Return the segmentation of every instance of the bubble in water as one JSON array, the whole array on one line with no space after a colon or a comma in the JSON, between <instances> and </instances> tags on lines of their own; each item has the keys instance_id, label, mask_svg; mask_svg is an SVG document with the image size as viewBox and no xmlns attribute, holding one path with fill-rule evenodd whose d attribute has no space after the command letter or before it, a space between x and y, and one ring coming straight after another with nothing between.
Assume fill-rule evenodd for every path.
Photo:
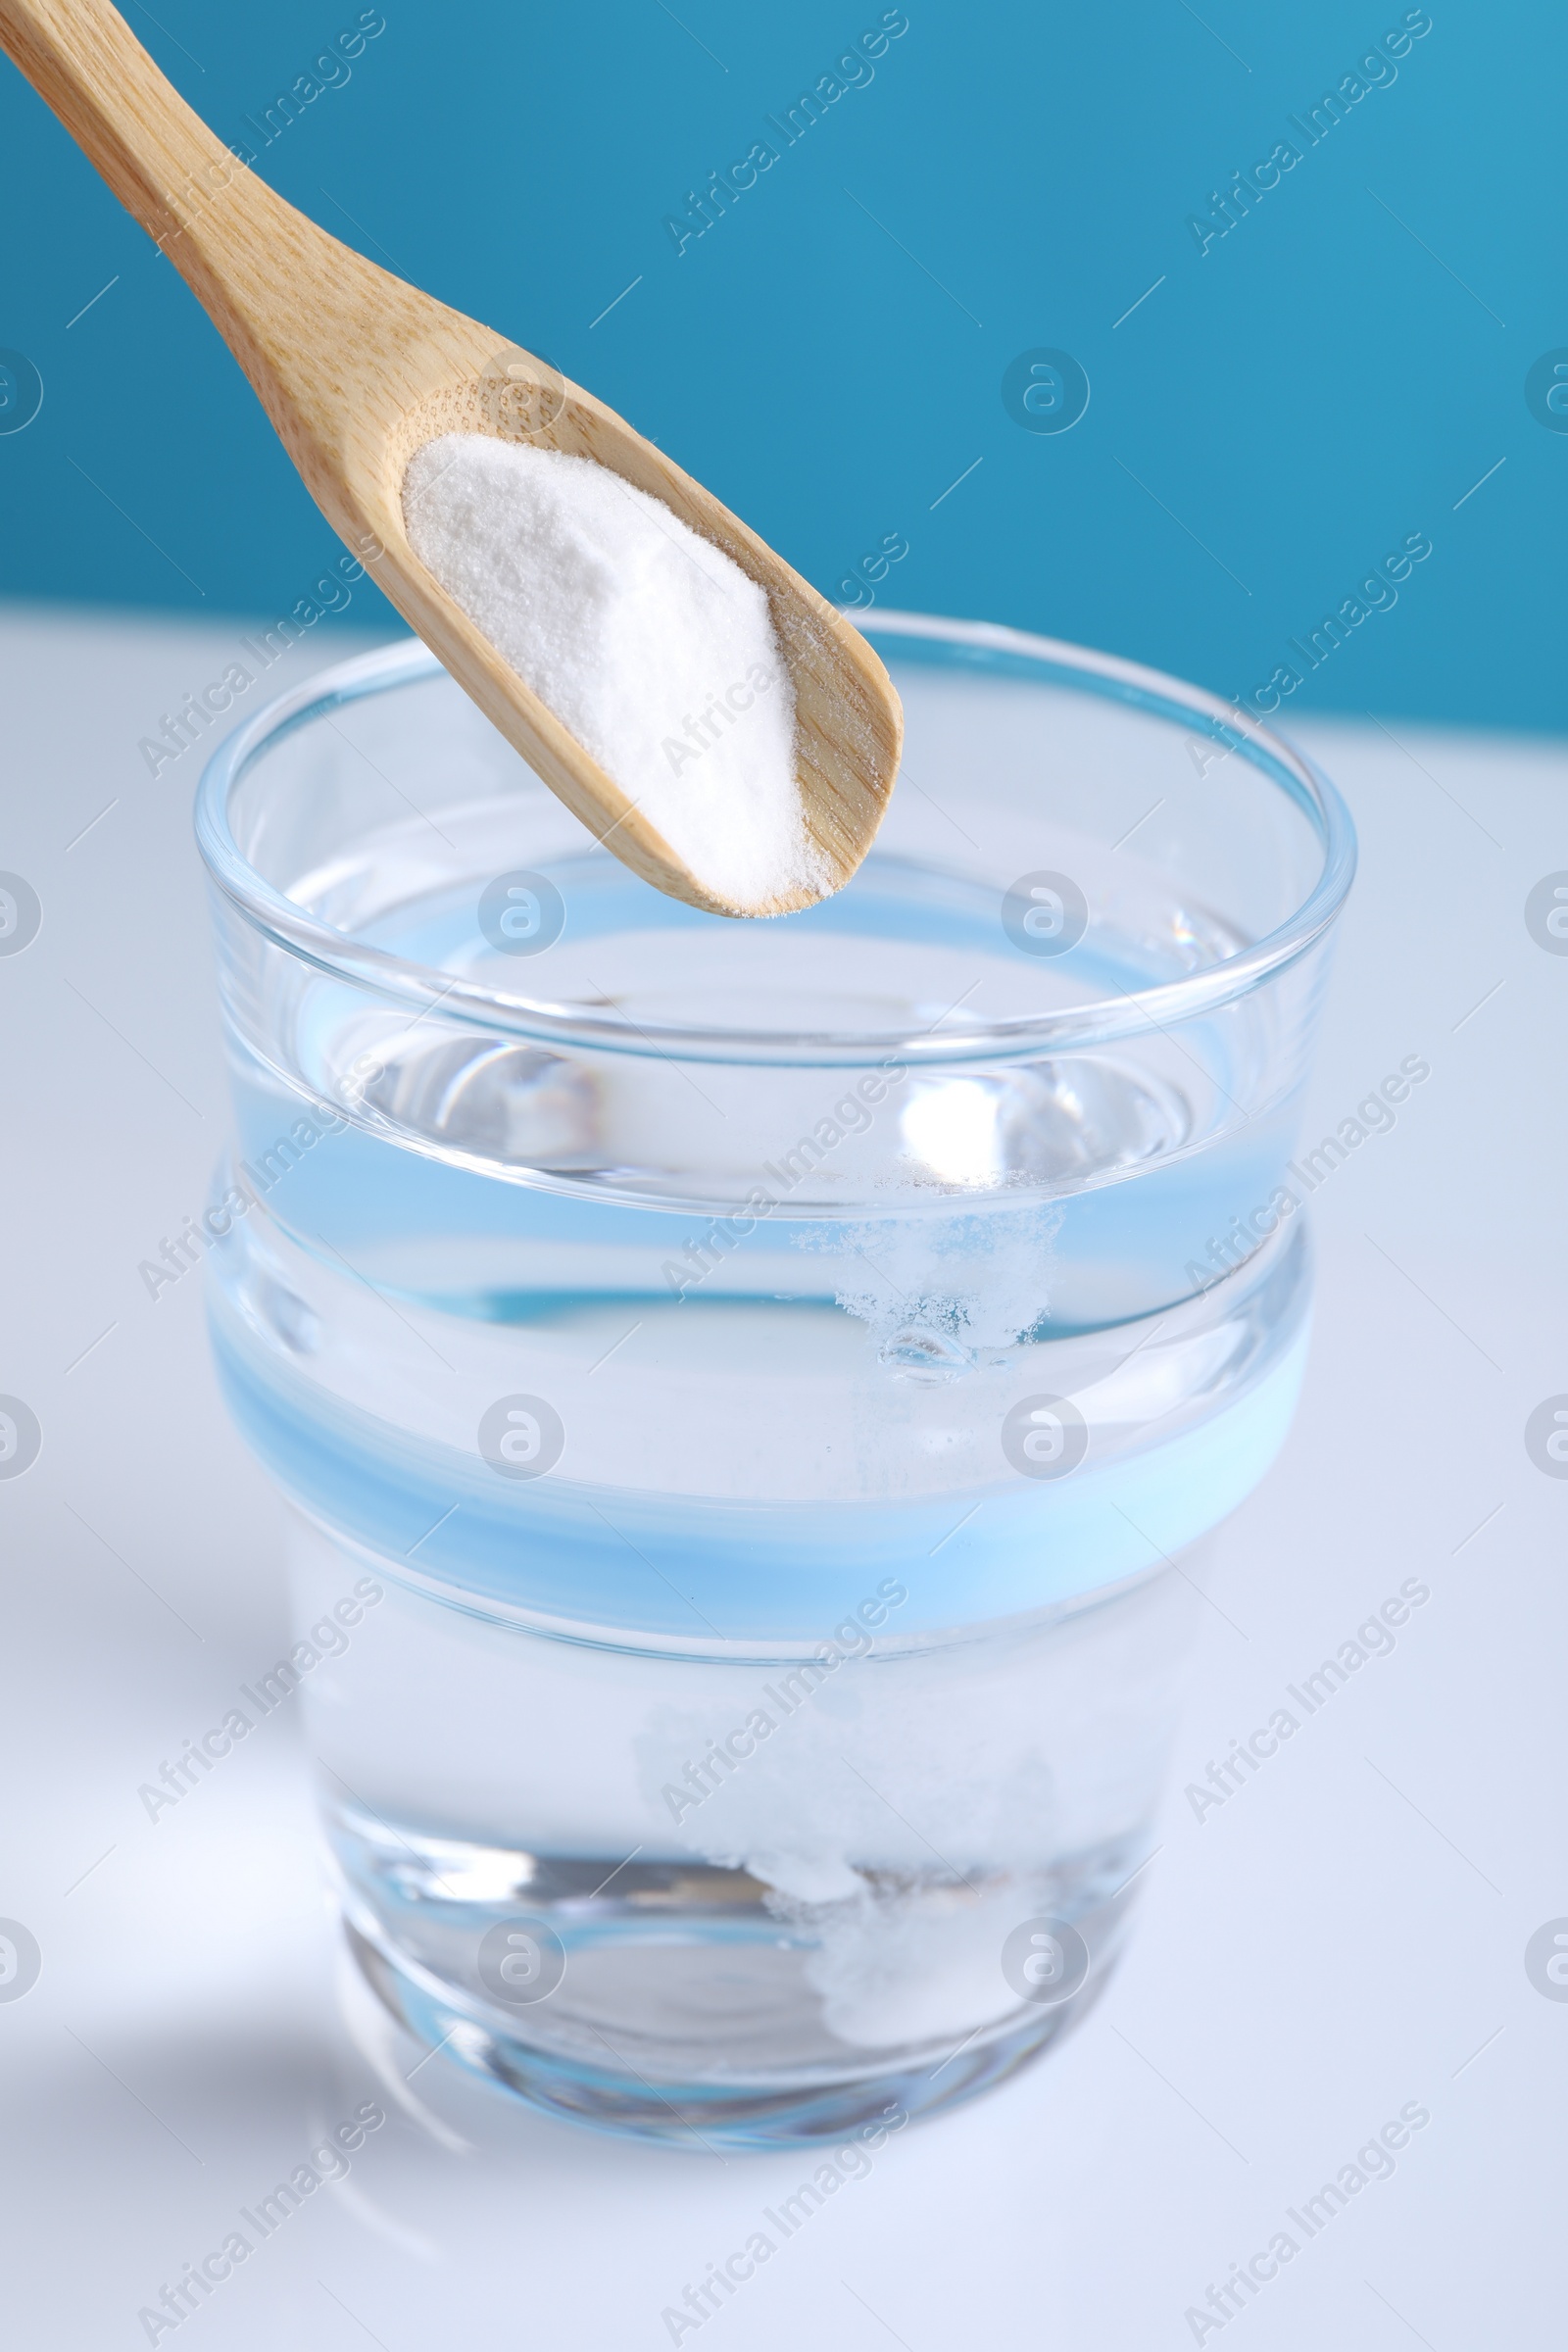
<instances>
[{"instance_id":1,"label":"bubble in water","mask_svg":"<svg viewBox=\"0 0 1568 2352\"><path fill-rule=\"evenodd\" d=\"M974 1367L975 1354L943 1332L912 1324L892 1335L879 1349L879 1362L896 1377L921 1385L934 1385L956 1380Z\"/></svg>"},{"instance_id":2,"label":"bubble in water","mask_svg":"<svg viewBox=\"0 0 1568 2352\"><path fill-rule=\"evenodd\" d=\"M292 1290L272 1277L263 1276L256 1285L257 1305L292 1353L309 1355L318 1351L321 1338L320 1319L314 1309Z\"/></svg>"},{"instance_id":3,"label":"bubble in water","mask_svg":"<svg viewBox=\"0 0 1568 2352\"><path fill-rule=\"evenodd\" d=\"M378 1074L365 1089L365 1102L404 1131L506 1164L550 1165L578 1162L592 1151L596 1139L598 1102L594 1079L588 1071L552 1054L500 1039L459 1037L410 1043L402 1052L388 1054Z\"/></svg>"}]
</instances>

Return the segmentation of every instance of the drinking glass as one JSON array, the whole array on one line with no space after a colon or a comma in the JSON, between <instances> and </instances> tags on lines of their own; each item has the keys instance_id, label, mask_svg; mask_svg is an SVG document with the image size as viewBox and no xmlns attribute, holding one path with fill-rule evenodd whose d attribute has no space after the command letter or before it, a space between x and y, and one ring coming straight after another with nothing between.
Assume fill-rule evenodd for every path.
<instances>
[{"instance_id":1,"label":"drinking glass","mask_svg":"<svg viewBox=\"0 0 1568 2352\"><path fill-rule=\"evenodd\" d=\"M196 825L211 883L236 1128L204 1222L213 1344L232 1413L288 1501L298 1640L254 1696L304 1707L352 1950L393 2016L453 2061L580 2121L710 2146L818 2139L952 2103L1028 2061L1095 2000L1117 1956L1152 1839L1202 1538L1255 1486L1284 1438L1303 1365L1311 1277L1300 1189L1287 1168L1353 834L1335 790L1299 754L1207 694L1133 664L999 627L887 613L865 619L907 713L906 765L873 854L837 898L780 921L725 921L657 895L596 844L415 642L347 662L284 696L226 739L204 774Z\"/></svg>"}]
</instances>

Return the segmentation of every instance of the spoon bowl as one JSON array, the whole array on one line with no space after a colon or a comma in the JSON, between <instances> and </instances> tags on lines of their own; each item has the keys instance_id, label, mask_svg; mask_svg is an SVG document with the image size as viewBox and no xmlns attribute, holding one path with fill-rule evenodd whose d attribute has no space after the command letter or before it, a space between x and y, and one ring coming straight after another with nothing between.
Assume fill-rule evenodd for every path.
<instances>
[{"instance_id":1,"label":"spoon bowl","mask_svg":"<svg viewBox=\"0 0 1568 2352\"><path fill-rule=\"evenodd\" d=\"M411 626L529 765L603 844L655 888L715 914L784 914L843 887L870 848L899 766L903 712L882 664L858 631L733 514L612 410L541 359L369 262L289 206L217 139L166 79L108 0L0 0L0 42L125 206L185 278L241 365L317 505ZM415 452L437 435L474 432L590 459L659 501L762 588L796 696L796 761L806 828L824 859L826 880L743 908L724 903L697 877L605 769L502 657L412 549L401 505L404 474Z\"/></svg>"}]
</instances>

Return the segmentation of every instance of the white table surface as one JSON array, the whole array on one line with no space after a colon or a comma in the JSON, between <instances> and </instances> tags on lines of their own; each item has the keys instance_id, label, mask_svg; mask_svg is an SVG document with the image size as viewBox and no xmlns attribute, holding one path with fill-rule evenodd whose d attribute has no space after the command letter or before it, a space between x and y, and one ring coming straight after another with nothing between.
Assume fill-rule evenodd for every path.
<instances>
[{"instance_id":1,"label":"white table surface","mask_svg":"<svg viewBox=\"0 0 1568 2352\"><path fill-rule=\"evenodd\" d=\"M1303 1402L1282 1461L1215 1541L1184 1734L1132 1953L1082 2032L1001 2092L904 2133L700 2330L704 2352L1054 2344L1145 2352L1196 2340L1186 2310L1284 2228L1302 2249L1222 2332L1257 2352L1544 2346L1558 2343L1568 2008L1527 1981L1526 1940L1568 1908L1561 1705L1568 1486L1536 1469L1522 1443L1530 1409L1567 1386L1561 1049L1568 961L1535 946L1522 919L1530 885L1568 862L1568 749L1397 723L1298 729L1349 797L1364 844L1317 1060L1311 1134L1336 1124L1405 1054L1424 1054L1433 1076L1318 1194L1319 1321ZM1 617L0 866L27 876L46 910L39 938L0 965L5 1248L0 1384L39 1414L45 1446L25 1477L0 1482L4 1813L0 1909L37 1936L43 1972L25 1998L0 2004L5 2342L110 2350L148 2340L136 2315L379 2084L366 2017L347 2015L297 1733L284 1712L154 1825L135 1790L277 1652L283 1630L277 1506L218 1400L194 1280L148 1298L135 1269L200 1201L227 1116L202 887L188 821L197 752L152 780L135 747L177 699L220 672L239 628L12 611ZM659 2347L671 2339L660 2316L811 2169L805 2155L716 2158L601 2139L459 2080L434 2061L352 2162L182 2324L180 2342L219 2348ZM1412 1575L1432 1600L1231 1802L1197 1821L1181 1790ZM1431 2122L1311 2242L1285 2218L1411 2101ZM345 632L299 648L279 681L360 646Z\"/></svg>"}]
</instances>

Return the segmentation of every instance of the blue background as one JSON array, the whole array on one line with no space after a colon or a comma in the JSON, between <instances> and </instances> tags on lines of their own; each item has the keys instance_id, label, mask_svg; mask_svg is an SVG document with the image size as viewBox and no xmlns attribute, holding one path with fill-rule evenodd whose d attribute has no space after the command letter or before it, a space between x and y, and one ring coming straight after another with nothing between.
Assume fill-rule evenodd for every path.
<instances>
[{"instance_id":1,"label":"blue background","mask_svg":"<svg viewBox=\"0 0 1568 2352\"><path fill-rule=\"evenodd\" d=\"M1233 0L1139 0L1116 8L908 0L908 31L708 233L678 253L662 223L714 168L729 167L882 11L876 0L797 0L767 11L719 0L623 0L561 8L385 0L386 29L259 158L262 175L340 237L586 383L714 489L827 594L890 534L910 550L876 591L885 603L1006 621L1116 650L1233 693L1254 687L1405 533L1426 532L1435 551L1288 704L1544 729L1564 725L1564 505L1568 437L1536 421L1523 397L1530 364L1568 339L1560 106L1568 24L1560 7L1433 3L1433 30L1226 236L1201 253L1185 223L1237 168L1255 164L1405 11L1378 0L1326 0L1295 13ZM0 336L42 371L45 403L27 430L0 438L0 594L270 615L290 609L338 549L185 285L119 207L18 74L0 61L0 185L10 228ZM160 0L160 22L127 10L159 65L229 141L360 13L356 0L276 0L264 12L204 0ZM1002 402L1008 362L1039 345L1072 353L1093 386L1087 414L1060 435L1022 430ZM392 620L367 581L346 620Z\"/></svg>"}]
</instances>

